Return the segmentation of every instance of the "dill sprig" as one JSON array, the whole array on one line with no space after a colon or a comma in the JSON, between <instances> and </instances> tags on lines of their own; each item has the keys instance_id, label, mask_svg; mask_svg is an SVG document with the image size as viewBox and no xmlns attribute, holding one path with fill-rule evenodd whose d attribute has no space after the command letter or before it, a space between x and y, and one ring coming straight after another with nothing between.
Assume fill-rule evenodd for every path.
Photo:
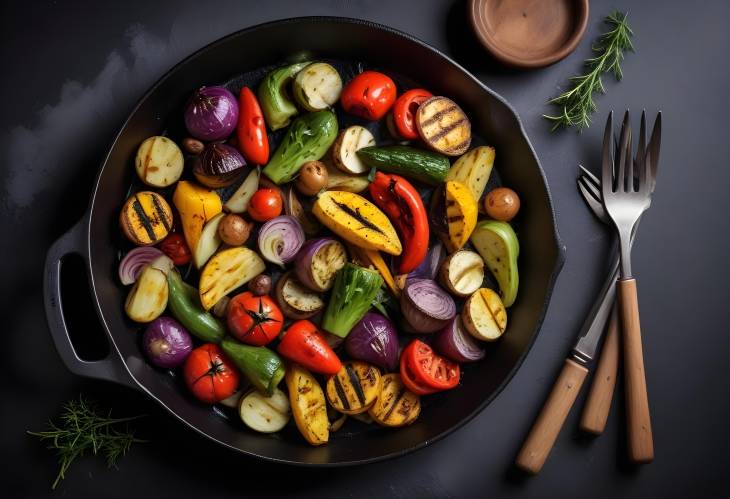
<instances>
[{"instance_id":1,"label":"dill sprig","mask_svg":"<svg viewBox=\"0 0 730 499\"><path fill-rule=\"evenodd\" d=\"M633 32L630 28L627 21L627 14L615 11L606 17L604 22L612 28L601 36L592 48L596 56L585 61L586 74L570 77L572 88L547 102L560 107L560 114L554 116L544 115L545 118L553 122L551 132L561 127L576 126L580 129L589 127L591 122L590 115L597 110L593 97L594 92L605 93L601 75L607 72L612 72L617 80L621 80L623 75L621 65L626 50L635 51L631 39Z\"/></svg>"},{"instance_id":2,"label":"dill sprig","mask_svg":"<svg viewBox=\"0 0 730 499\"><path fill-rule=\"evenodd\" d=\"M136 438L127 423L140 417L116 418L111 418L111 409L105 416L96 405L80 397L78 401L72 400L64 404L59 425L50 420L46 431L34 432L28 431L29 434L39 437L43 441L49 441L49 449L55 450L58 457L59 471L52 486L53 490L65 476L68 469L77 457L83 456L85 452L91 451L93 455L101 454L105 456L108 467L115 467L119 458L126 454L132 444L145 441Z\"/></svg>"}]
</instances>

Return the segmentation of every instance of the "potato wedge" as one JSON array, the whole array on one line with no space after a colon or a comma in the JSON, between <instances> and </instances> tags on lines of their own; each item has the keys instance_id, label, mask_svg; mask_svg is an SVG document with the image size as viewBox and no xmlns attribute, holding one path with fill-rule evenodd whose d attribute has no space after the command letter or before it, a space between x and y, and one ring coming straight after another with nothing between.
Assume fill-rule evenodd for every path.
<instances>
[{"instance_id":1,"label":"potato wedge","mask_svg":"<svg viewBox=\"0 0 730 499\"><path fill-rule=\"evenodd\" d=\"M469 296L479 289L484 279L484 261L480 255L472 251L464 250L459 250L448 257L442 264L439 271L439 281L453 294L460 297L465 297Z\"/></svg>"},{"instance_id":2,"label":"potato wedge","mask_svg":"<svg viewBox=\"0 0 730 499\"><path fill-rule=\"evenodd\" d=\"M420 401L420 397L406 389L401 380L400 375L396 374L387 374L382 377L382 389L376 401L369 410L368 413L376 422L384 426L393 427L405 426L414 422L420 413L421 408Z\"/></svg>"},{"instance_id":3,"label":"potato wedge","mask_svg":"<svg viewBox=\"0 0 730 499\"><path fill-rule=\"evenodd\" d=\"M218 232L218 228L225 215L221 212L206 223L202 231L196 247L193 251L193 260L196 268L201 269L210 258L215 253L222 243L221 239Z\"/></svg>"},{"instance_id":4,"label":"potato wedge","mask_svg":"<svg viewBox=\"0 0 730 499\"><path fill-rule=\"evenodd\" d=\"M356 176L344 173L335 167L332 160L326 160L326 156L321 159L326 164L328 175L328 179L326 187L326 190L346 191L347 192L358 193L367 189L370 182L366 175L362 175Z\"/></svg>"},{"instance_id":5,"label":"potato wedge","mask_svg":"<svg viewBox=\"0 0 730 499\"><path fill-rule=\"evenodd\" d=\"M162 314L167 306L168 296L168 288L167 279L165 273L151 264L147 264L143 269L127 297L125 304L125 311L128 317L136 322L143 323L151 322Z\"/></svg>"},{"instance_id":6,"label":"potato wedge","mask_svg":"<svg viewBox=\"0 0 730 499\"><path fill-rule=\"evenodd\" d=\"M498 294L494 291L488 288L481 288L470 297L465 304L462 310L462 319L467 330L471 335L480 340L489 341L493 341L499 338L505 332L507 325L507 312Z\"/></svg>"},{"instance_id":7,"label":"potato wedge","mask_svg":"<svg viewBox=\"0 0 730 499\"><path fill-rule=\"evenodd\" d=\"M265 263L256 252L246 247L233 247L219 252L208 261L203 270L200 277L199 288L200 301L205 310L210 310L221 298L250 280L265 270Z\"/></svg>"},{"instance_id":8,"label":"potato wedge","mask_svg":"<svg viewBox=\"0 0 730 499\"><path fill-rule=\"evenodd\" d=\"M249 202L253 195L258 189L259 185L260 171L261 171L259 167L256 168L251 170L251 171L229 199L225 203L223 207L227 212L239 214L243 213L247 211Z\"/></svg>"},{"instance_id":9,"label":"potato wedge","mask_svg":"<svg viewBox=\"0 0 730 499\"><path fill-rule=\"evenodd\" d=\"M451 166L446 178L447 181L459 181L468 187L471 191L474 198L478 202L482 195L489 179L493 166L495 158L495 148L486 146L481 146L475 148L458 158L455 163Z\"/></svg>"},{"instance_id":10,"label":"potato wedge","mask_svg":"<svg viewBox=\"0 0 730 499\"><path fill-rule=\"evenodd\" d=\"M137 152L135 160L135 169L140 179L146 184L154 187L163 188L171 185L179 179L183 171L184 161L183 155L179 147L169 138L162 136L152 136L142 142Z\"/></svg>"},{"instance_id":11,"label":"potato wedge","mask_svg":"<svg viewBox=\"0 0 730 499\"><path fill-rule=\"evenodd\" d=\"M467 116L455 102L447 97L435 96L426 101L419 106L416 115L416 123L420 136L431 149L449 156L459 156L466 152L471 142L471 125Z\"/></svg>"},{"instance_id":12,"label":"potato wedge","mask_svg":"<svg viewBox=\"0 0 730 499\"><path fill-rule=\"evenodd\" d=\"M340 371L328 379L326 387L326 393L328 401L335 410L348 415L366 412L375 402L381 390L382 378L379 369L365 362L351 361L345 363Z\"/></svg>"},{"instance_id":13,"label":"potato wedge","mask_svg":"<svg viewBox=\"0 0 730 499\"><path fill-rule=\"evenodd\" d=\"M312 445L323 445L329 440L329 423L327 415L327 407L324 392L312 374L297 364L292 364L287 367L285 380L289 394L290 404L296 425L303 437Z\"/></svg>"},{"instance_id":14,"label":"potato wedge","mask_svg":"<svg viewBox=\"0 0 730 499\"><path fill-rule=\"evenodd\" d=\"M356 175L366 173L371 169L357 156L357 151L365 147L373 146L376 144L375 139L371 132L365 128L361 126L354 125L349 127L341 132L338 137L333 146L333 159L335 166L343 172Z\"/></svg>"},{"instance_id":15,"label":"potato wedge","mask_svg":"<svg viewBox=\"0 0 730 499\"><path fill-rule=\"evenodd\" d=\"M277 432L284 428L290 419L291 413L289 400L282 390L276 388L274 392L270 397L256 390L253 390L241 398L238 407L241 420L250 428L261 433L272 433Z\"/></svg>"}]
</instances>

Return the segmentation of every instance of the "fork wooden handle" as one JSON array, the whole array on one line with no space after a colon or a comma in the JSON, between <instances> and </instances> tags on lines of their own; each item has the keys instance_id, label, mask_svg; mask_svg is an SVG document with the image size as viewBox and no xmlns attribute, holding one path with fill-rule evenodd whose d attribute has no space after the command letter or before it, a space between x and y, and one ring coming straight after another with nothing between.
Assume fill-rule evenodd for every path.
<instances>
[{"instance_id":1,"label":"fork wooden handle","mask_svg":"<svg viewBox=\"0 0 730 499\"><path fill-rule=\"evenodd\" d=\"M619 327L618 311L615 303L607 325L606 335L597 366L591 382L590 390L583 411L580 423L581 430L598 436L604 431L612 402L615 388L620 354Z\"/></svg>"},{"instance_id":2,"label":"fork wooden handle","mask_svg":"<svg viewBox=\"0 0 730 499\"><path fill-rule=\"evenodd\" d=\"M618 299L623 337L625 388L629 453L630 459L636 463L647 463L652 461L654 456L653 442L641 340L640 323L638 301L635 278L621 279L617 282Z\"/></svg>"},{"instance_id":3,"label":"fork wooden handle","mask_svg":"<svg viewBox=\"0 0 730 499\"><path fill-rule=\"evenodd\" d=\"M588 371L585 367L567 358L546 402L531 429L516 460L516 465L525 471L534 474L539 472L548 456L581 387Z\"/></svg>"}]
</instances>

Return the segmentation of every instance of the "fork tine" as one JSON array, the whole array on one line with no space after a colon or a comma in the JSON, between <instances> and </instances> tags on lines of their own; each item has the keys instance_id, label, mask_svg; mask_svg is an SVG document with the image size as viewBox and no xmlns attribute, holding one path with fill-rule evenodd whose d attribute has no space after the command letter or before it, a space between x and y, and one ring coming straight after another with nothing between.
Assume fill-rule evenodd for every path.
<instances>
[{"instance_id":1,"label":"fork tine","mask_svg":"<svg viewBox=\"0 0 730 499\"><path fill-rule=\"evenodd\" d=\"M613 139L613 111L611 111L608 116L605 128L604 135L602 155L602 180L601 184L602 194L602 198L605 200L612 191L613 181L613 149L612 145Z\"/></svg>"},{"instance_id":2,"label":"fork tine","mask_svg":"<svg viewBox=\"0 0 730 499\"><path fill-rule=\"evenodd\" d=\"M588 178L586 179L597 187L601 186L600 185L600 181L593 173L588 170L582 165L578 164L580 165L578 165L583 174L582 177Z\"/></svg>"},{"instance_id":3,"label":"fork tine","mask_svg":"<svg viewBox=\"0 0 730 499\"><path fill-rule=\"evenodd\" d=\"M645 110L642 110L639 135L639 139L636 156L634 162L635 172L638 172L640 177L641 172L645 167L647 159L646 136L646 114ZM631 178L632 185L634 185L634 177Z\"/></svg>"},{"instance_id":4,"label":"fork tine","mask_svg":"<svg viewBox=\"0 0 730 499\"><path fill-rule=\"evenodd\" d=\"M629 116L629 111L627 110L624 115L624 119L622 123L620 143L618 173L615 177L615 188L616 192L623 192L627 190L626 179L627 153L628 150L628 163L632 163L633 159L632 159L630 150L631 146L631 130Z\"/></svg>"},{"instance_id":5,"label":"fork tine","mask_svg":"<svg viewBox=\"0 0 730 499\"><path fill-rule=\"evenodd\" d=\"M589 186L590 182L585 179L585 177L581 177L577 183L583 199L595 216L599 218L602 222L607 223L606 213L600 199L596 199L591 191Z\"/></svg>"},{"instance_id":6,"label":"fork tine","mask_svg":"<svg viewBox=\"0 0 730 499\"><path fill-rule=\"evenodd\" d=\"M653 192L655 186L658 168L661 140L661 131L662 113L659 111L655 120L647 152L647 163L649 164L651 177L650 188Z\"/></svg>"},{"instance_id":7,"label":"fork tine","mask_svg":"<svg viewBox=\"0 0 730 499\"><path fill-rule=\"evenodd\" d=\"M586 189L597 201L601 202L602 197L599 185L594 184L592 180L587 177L583 175L579 177L579 181L585 184Z\"/></svg>"}]
</instances>

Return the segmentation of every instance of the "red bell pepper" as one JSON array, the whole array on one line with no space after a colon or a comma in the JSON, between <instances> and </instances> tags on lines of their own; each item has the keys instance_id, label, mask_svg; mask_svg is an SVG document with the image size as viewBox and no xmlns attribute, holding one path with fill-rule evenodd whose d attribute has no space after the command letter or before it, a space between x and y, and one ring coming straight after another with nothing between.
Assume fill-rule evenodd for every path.
<instances>
[{"instance_id":1,"label":"red bell pepper","mask_svg":"<svg viewBox=\"0 0 730 499\"><path fill-rule=\"evenodd\" d=\"M393 174L385 174L377 171L375 177L369 186L369 191L375 203L385 212L397 229L404 247L399 263L399 274L406 274L417 268L426 256L429 242L429 227L427 213L421 198L416 189L403 177Z\"/></svg>"},{"instance_id":2,"label":"red bell pepper","mask_svg":"<svg viewBox=\"0 0 730 499\"><path fill-rule=\"evenodd\" d=\"M286 331L277 348L278 353L284 357L301 365L310 371L327 375L333 375L340 371L342 365L340 360L313 323L307 320L301 320L293 322Z\"/></svg>"},{"instance_id":3,"label":"red bell pepper","mask_svg":"<svg viewBox=\"0 0 730 499\"><path fill-rule=\"evenodd\" d=\"M237 128L237 146L247 162L259 165L264 165L268 162L269 156L269 147L264 118L259 104L254 94L248 87L244 86L241 90L239 96L239 118Z\"/></svg>"}]
</instances>

